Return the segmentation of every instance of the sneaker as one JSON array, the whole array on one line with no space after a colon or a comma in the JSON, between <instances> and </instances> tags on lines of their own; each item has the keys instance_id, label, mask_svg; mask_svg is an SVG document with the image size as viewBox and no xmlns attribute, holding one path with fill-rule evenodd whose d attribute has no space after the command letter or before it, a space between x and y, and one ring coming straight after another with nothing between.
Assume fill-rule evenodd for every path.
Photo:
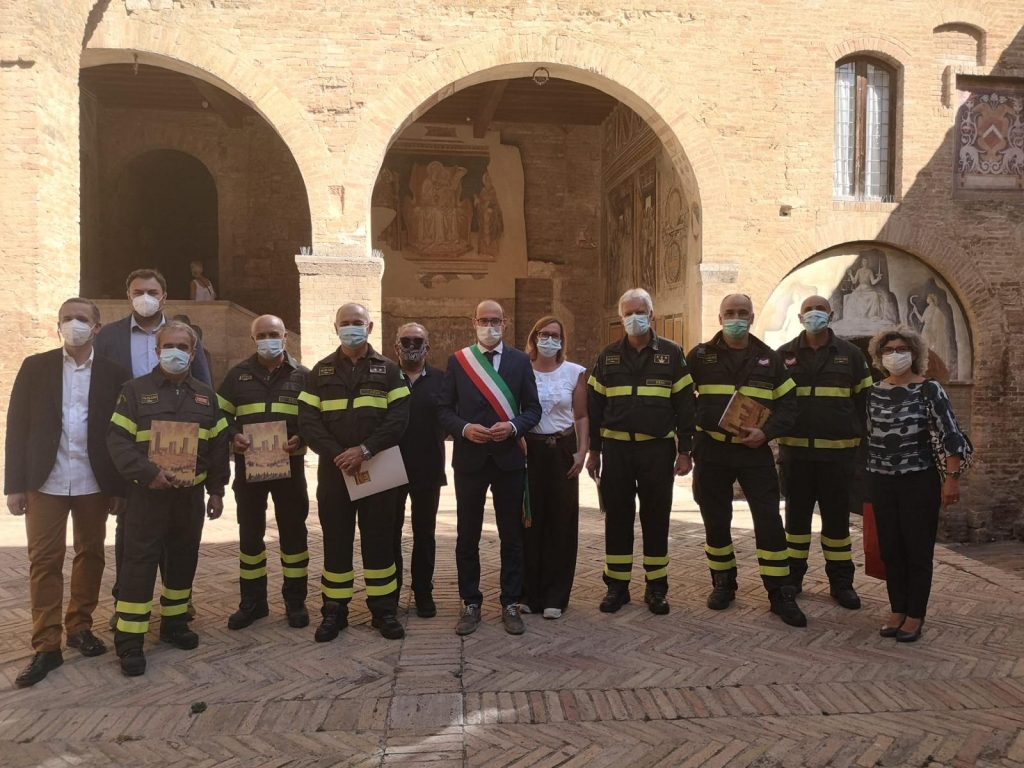
<instances>
[{"instance_id":1,"label":"sneaker","mask_svg":"<svg viewBox=\"0 0 1024 768\"><path fill-rule=\"evenodd\" d=\"M388 613L378 616L372 616L371 624L374 628L378 629L382 637L389 639L402 639L405 635L405 630L397 618L393 613Z\"/></svg>"},{"instance_id":2,"label":"sneaker","mask_svg":"<svg viewBox=\"0 0 1024 768\"><path fill-rule=\"evenodd\" d=\"M670 608L666 594L662 592L648 589L645 593L644 600L647 605L651 613L658 615L668 615Z\"/></svg>"},{"instance_id":3,"label":"sneaker","mask_svg":"<svg viewBox=\"0 0 1024 768\"><path fill-rule=\"evenodd\" d=\"M600 604L599 611L606 613L615 613L624 605L630 602L630 596L628 588L613 587L609 587L606 595Z\"/></svg>"},{"instance_id":4,"label":"sneaker","mask_svg":"<svg viewBox=\"0 0 1024 768\"><path fill-rule=\"evenodd\" d=\"M139 676L145 673L147 663L142 649L131 649L121 654L120 659L121 671L126 676Z\"/></svg>"},{"instance_id":5,"label":"sneaker","mask_svg":"<svg viewBox=\"0 0 1024 768\"><path fill-rule=\"evenodd\" d=\"M169 643L182 650L191 650L196 648L199 643L199 636L184 623L179 623L169 627L161 626L159 636L161 641Z\"/></svg>"},{"instance_id":6,"label":"sneaker","mask_svg":"<svg viewBox=\"0 0 1024 768\"><path fill-rule=\"evenodd\" d=\"M730 603L734 601L737 586L734 575L730 572L720 571L714 571L712 575L713 590L709 595L707 601L707 607L712 610L723 610L729 607Z\"/></svg>"},{"instance_id":7,"label":"sneaker","mask_svg":"<svg viewBox=\"0 0 1024 768\"><path fill-rule=\"evenodd\" d=\"M258 602L243 600L240 605L238 610L229 616L227 625L229 630L237 630L248 627L255 621L269 615L269 610L266 601Z\"/></svg>"},{"instance_id":8,"label":"sneaker","mask_svg":"<svg viewBox=\"0 0 1024 768\"><path fill-rule=\"evenodd\" d=\"M507 633L514 635L522 635L525 631L525 626L520 613L518 604L513 603L505 606L502 615L502 622Z\"/></svg>"},{"instance_id":9,"label":"sneaker","mask_svg":"<svg viewBox=\"0 0 1024 768\"><path fill-rule=\"evenodd\" d=\"M853 610L861 609L861 601L857 593L852 586L834 586L830 588L830 594L837 604L846 609Z\"/></svg>"},{"instance_id":10,"label":"sneaker","mask_svg":"<svg viewBox=\"0 0 1024 768\"><path fill-rule=\"evenodd\" d=\"M793 586L787 585L771 592L769 596L771 605L771 612L777 615L788 625L796 627L807 627L807 618L797 604L795 598L795 590Z\"/></svg>"},{"instance_id":11,"label":"sneaker","mask_svg":"<svg viewBox=\"0 0 1024 768\"><path fill-rule=\"evenodd\" d=\"M480 606L475 604L464 605L462 613L459 619L455 630L456 634L464 636L473 633L479 626L481 620L480 611Z\"/></svg>"},{"instance_id":12,"label":"sneaker","mask_svg":"<svg viewBox=\"0 0 1024 768\"><path fill-rule=\"evenodd\" d=\"M340 631L348 626L347 615L347 605L343 612L341 604L327 602L323 605L321 612L323 619L315 631L314 638L316 642L328 642L334 640L339 635Z\"/></svg>"},{"instance_id":13,"label":"sneaker","mask_svg":"<svg viewBox=\"0 0 1024 768\"><path fill-rule=\"evenodd\" d=\"M437 612L436 605L430 593L414 593L414 600L417 616L423 618L431 618L436 616Z\"/></svg>"},{"instance_id":14,"label":"sneaker","mask_svg":"<svg viewBox=\"0 0 1024 768\"><path fill-rule=\"evenodd\" d=\"M309 625L310 619L308 611L306 607L303 603L294 603L296 604L287 603L285 608L288 623L291 628L303 628Z\"/></svg>"},{"instance_id":15,"label":"sneaker","mask_svg":"<svg viewBox=\"0 0 1024 768\"><path fill-rule=\"evenodd\" d=\"M101 655L107 652L107 646L88 629L84 629L67 636L67 644L69 648L76 648L84 656L89 657L93 657Z\"/></svg>"},{"instance_id":16,"label":"sneaker","mask_svg":"<svg viewBox=\"0 0 1024 768\"><path fill-rule=\"evenodd\" d=\"M519 612L522 614L526 614L528 615L534 613L529 604L525 603L519 603L518 606Z\"/></svg>"},{"instance_id":17,"label":"sneaker","mask_svg":"<svg viewBox=\"0 0 1024 768\"><path fill-rule=\"evenodd\" d=\"M543 618L552 620L556 619L561 618L562 614L562 610L557 608L544 608L543 611Z\"/></svg>"},{"instance_id":18,"label":"sneaker","mask_svg":"<svg viewBox=\"0 0 1024 768\"><path fill-rule=\"evenodd\" d=\"M30 687L44 679L49 672L63 664L63 656L60 650L55 651L37 652L27 667L16 677L15 685L20 688Z\"/></svg>"}]
</instances>

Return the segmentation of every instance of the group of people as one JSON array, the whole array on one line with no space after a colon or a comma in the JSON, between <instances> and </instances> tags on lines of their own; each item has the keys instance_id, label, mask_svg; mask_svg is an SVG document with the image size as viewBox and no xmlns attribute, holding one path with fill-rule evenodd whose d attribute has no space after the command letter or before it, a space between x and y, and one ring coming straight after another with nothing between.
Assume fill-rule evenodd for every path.
<instances>
[{"instance_id":1,"label":"group of people","mask_svg":"<svg viewBox=\"0 0 1024 768\"><path fill-rule=\"evenodd\" d=\"M26 358L14 384L8 416L5 491L10 512L27 516L34 657L15 682L32 686L63 662L62 639L88 657L108 651L91 629L104 565L105 516L116 513L114 644L124 675L142 675L157 572L161 572L160 639L184 650L198 647L191 596L204 520L220 517L233 454L239 538L239 604L227 627L238 631L269 615L266 516L272 498L277 522L284 609L290 627L309 625L306 450L318 454L317 501L324 548L316 642L333 641L346 626L355 583L353 545L359 524L363 585L374 628L387 639L404 637L397 601L403 583L402 532L410 500L413 538L410 572L415 612L426 619L437 615L433 594L436 515L446 477L444 440L450 436L457 511L456 566L462 607L455 632L472 634L481 623L480 540L488 489L500 539L500 600L505 631L523 634L523 612L558 620L569 605L576 565L579 521L579 477L584 469L598 484L605 525L605 595L599 611L613 614L630 601L637 499L642 535L645 604L653 614L669 614L669 527L675 477L694 471L693 491L705 525L710 610L727 609L737 593L737 561L731 533L733 485L739 481L753 517L758 568L773 613L793 627L808 623L796 600L807 568L814 506L823 518L820 540L832 597L844 608L858 609L849 524L849 494L859 445L867 439L867 470L892 605L880 634L906 643L920 638L928 600L939 505L955 502L971 449L938 382L925 378L928 350L914 331L898 327L875 336L868 351L885 378L875 385L862 351L830 331L831 307L823 296L807 297L799 312L804 331L776 352L750 333L754 306L745 294L728 295L720 304L721 331L689 352L653 332L653 300L643 288L630 289L617 302L624 337L603 349L590 369L566 359L567 329L554 315L536 321L523 352L504 342L506 319L500 303L483 300L474 313L475 341L451 355L443 372L429 363L429 330L417 322L399 327L391 359L369 345L373 324L366 306L347 302L336 313L337 350L307 369L287 352L287 330L280 318L264 314L251 323L253 354L230 370L215 391L200 340L190 326L163 316L166 282L156 270L142 269L127 276L130 316L103 327L96 304L78 297L65 301L57 315L63 348ZM288 471L272 480L246 474L253 424L283 422ZM359 483L366 462L398 445L409 483L353 499L347 481ZM167 422L194 431L194 471L185 481L153 460ZM766 408L767 421L734 431L722 426L725 410L738 392ZM64 542L69 511L75 528L70 601L62 623ZM780 483L770 440L779 444Z\"/></svg>"}]
</instances>

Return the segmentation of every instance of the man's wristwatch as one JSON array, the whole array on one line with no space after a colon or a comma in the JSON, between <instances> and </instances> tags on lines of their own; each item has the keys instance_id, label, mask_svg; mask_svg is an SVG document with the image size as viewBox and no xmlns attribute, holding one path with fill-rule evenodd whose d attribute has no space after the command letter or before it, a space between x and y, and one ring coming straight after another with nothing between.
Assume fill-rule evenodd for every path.
<instances>
[{"instance_id":1,"label":"man's wristwatch","mask_svg":"<svg viewBox=\"0 0 1024 768\"><path fill-rule=\"evenodd\" d=\"M361 453L363 461L368 461L373 455L371 451L364 445L360 445Z\"/></svg>"}]
</instances>

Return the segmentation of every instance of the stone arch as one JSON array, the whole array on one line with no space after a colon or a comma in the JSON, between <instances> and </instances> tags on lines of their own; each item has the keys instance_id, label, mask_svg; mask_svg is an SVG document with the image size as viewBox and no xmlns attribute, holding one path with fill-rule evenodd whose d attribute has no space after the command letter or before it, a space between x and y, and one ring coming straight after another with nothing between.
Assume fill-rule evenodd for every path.
<instances>
[{"instance_id":1,"label":"stone arch","mask_svg":"<svg viewBox=\"0 0 1024 768\"><path fill-rule=\"evenodd\" d=\"M717 225L725 218L728 181L713 154L713 141L708 131L689 112L687 103L678 96L678 91L635 60L601 43L561 34L500 34L455 48L446 48L411 68L386 94L365 110L345 166L345 178L352 187L348 196L357 203L345 212L345 230L362 236L367 231L372 189L389 146L401 131L435 104L461 89L487 81L530 76L538 66L547 68L551 77L566 79L602 90L630 107L651 126L667 150L682 179L693 179L702 211L704 252L714 252ZM362 245L365 255L370 254L369 238Z\"/></svg>"},{"instance_id":2,"label":"stone arch","mask_svg":"<svg viewBox=\"0 0 1024 768\"><path fill-rule=\"evenodd\" d=\"M323 138L304 116L306 112L266 77L266 72L241 54L204 41L183 45L176 31L157 26L145 27L126 21L120 26L110 28L105 21L96 29L81 57L81 68L114 63L136 63L153 65L201 79L239 99L254 109L280 137L292 155L301 174L310 209L313 241L324 239L332 221L337 220L342 212L341 200L331 192L331 156Z\"/></svg>"},{"instance_id":3,"label":"stone arch","mask_svg":"<svg viewBox=\"0 0 1024 768\"><path fill-rule=\"evenodd\" d=\"M829 60L833 63L853 54L859 53L876 56L899 71L902 77L904 64L912 55L910 49L900 41L874 36L865 36L839 41L827 46L826 50Z\"/></svg>"}]
</instances>

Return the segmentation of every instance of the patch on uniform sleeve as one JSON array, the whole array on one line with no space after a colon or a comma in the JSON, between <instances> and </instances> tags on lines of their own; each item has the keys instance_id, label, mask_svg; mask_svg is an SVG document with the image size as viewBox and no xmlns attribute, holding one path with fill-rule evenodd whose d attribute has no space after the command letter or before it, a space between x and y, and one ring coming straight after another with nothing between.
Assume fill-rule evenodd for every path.
<instances>
[{"instance_id":1,"label":"patch on uniform sleeve","mask_svg":"<svg viewBox=\"0 0 1024 768\"><path fill-rule=\"evenodd\" d=\"M317 371L319 376L330 376L335 374L335 366L320 366Z\"/></svg>"},{"instance_id":2,"label":"patch on uniform sleeve","mask_svg":"<svg viewBox=\"0 0 1024 768\"><path fill-rule=\"evenodd\" d=\"M771 357L761 357L756 360L758 366L765 367L770 366L771 362Z\"/></svg>"},{"instance_id":3,"label":"patch on uniform sleeve","mask_svg":"<svg viewBox=\"0 0 1024 768\"><path fill-rule=\"evenodd\" d=\"M154 404L159 402L159 393L151 393L149 394L140 394L140 404Z\"/></svg>"},{"instance_id":4,"label":"patch on uniform sleeve","mask_svg":"<svg viewBox=\"0 0 1024 768\"><path fill-rule=\"evenodd\" d=\"M837 355L833 357L833 362L838 365L849 365L850 360L849 356L845 355Z\"/></svg>"},{"instance_id":5,"label":"patch on uniform sleeve","mask_svg":"<svg viewBox=\"0 0 1024 768\"><path fill-rule=\"evenodd\" d=\"M621 364L621 356L617 354L610 354L606 355L604 361L605 365L617 365Z\"/></svg>"},{"instance_id":6,"label":"patch on uniform sleeve","mask_svg":"<svg viewBox=\"0 0 1024 768\"><path fill-rule=\"evenodd\" d=\"M120 393L117 399L117 405L119 405L123 404L127 402L127 398L124 393Z\"/></svg>"},{"instance_id":7,"label":"patch on uniform sleeve","mask_svg":"<svg viewBox=\"0 0 1024 768\"><path fill-rule=\"evenodd\" d=\"M254 379L253 375L249 373L241 373L238 377L237 381L249 381Z\"/></svg>"},{"instance_id":8,"label":"patch on uniform sleeve","mask_svg":"<svg viewBox=\"0 0 1024 768\"><path fill-rule=\"evenodd\" d=\"M788 356L784 359L784 363L787 368L795 366L797 363L797 356Z\"/></svg>"},{"instance_id":9,"label":"patch on uniform sleeve","mask_svg":"<svg viewBox=\"0 0 1024 768\"><path fill-rule=\"evenodd\" d=\"M207 395L199 394L195 394L194 399L195 403L204 406L210 406L210 399Z\"/></svg>"},{"instance_id":10,"label":"patch on uniform sleeve","mask_svg":"<svg viewBox=\"0 0 1024 768\"><path fill-rule=\"evenodd\" d=\"M654 363L660 365L665 365L669 364L670 360L670 356L667 354L657 354L657 352L654 356Z\"/></svg>"},{"instance_id":11,"label":"patch on uniform sleeve","mask_svg":"<svg viewBox=\"0 0 1024 768\"><path fill-rule=\"evenodd\" d=\"M369 374L386 374L387 370L387 366L380 364L371 364L369 367Z\"/></svg>"}]
</instances>

